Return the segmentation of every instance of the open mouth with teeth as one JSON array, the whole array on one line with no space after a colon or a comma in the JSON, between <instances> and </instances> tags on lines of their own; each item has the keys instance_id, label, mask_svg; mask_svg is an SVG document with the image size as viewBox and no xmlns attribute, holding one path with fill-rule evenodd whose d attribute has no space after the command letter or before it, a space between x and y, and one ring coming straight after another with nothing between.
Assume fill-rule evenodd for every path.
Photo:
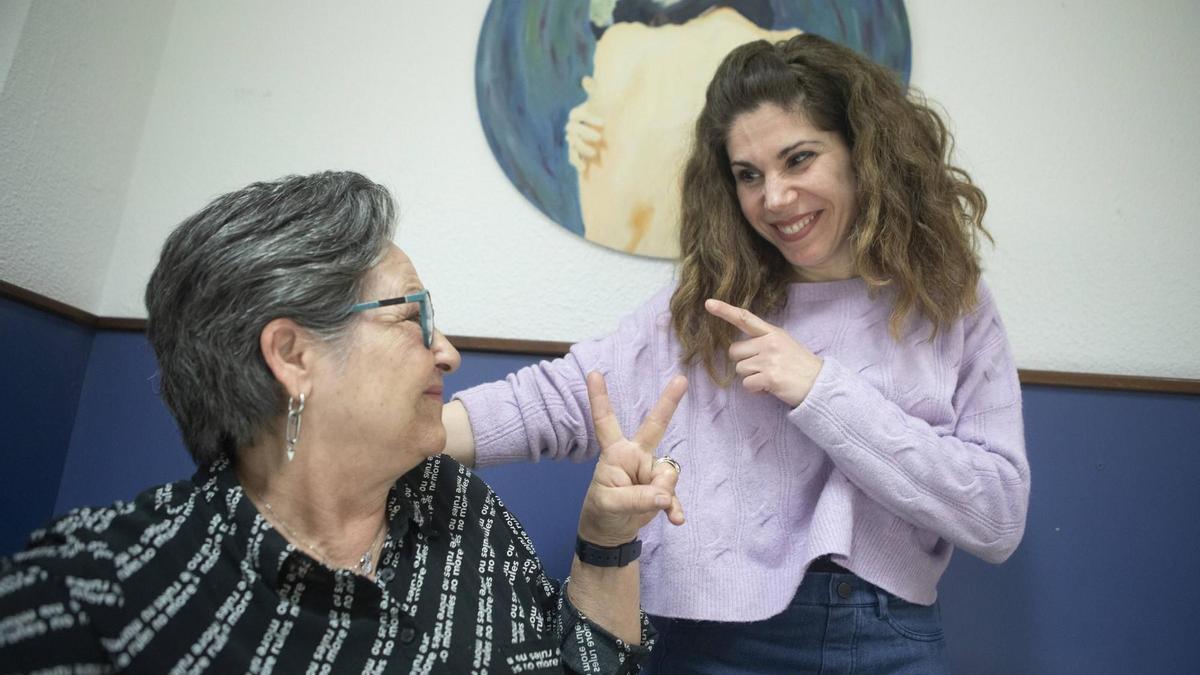
<instances>
[{"instance_id":1,"label":"open mouth with teeth","mask_svg":"<svg viewBox=\"0 0 1200 675\"><path fill-rule=\"evenodd\" d=\"M771 223L779 234L781 239L788 242L800 240L806 236L813 228L823 213L823 210L818 210L783 221Z\"/></svg>"}]
</instances>

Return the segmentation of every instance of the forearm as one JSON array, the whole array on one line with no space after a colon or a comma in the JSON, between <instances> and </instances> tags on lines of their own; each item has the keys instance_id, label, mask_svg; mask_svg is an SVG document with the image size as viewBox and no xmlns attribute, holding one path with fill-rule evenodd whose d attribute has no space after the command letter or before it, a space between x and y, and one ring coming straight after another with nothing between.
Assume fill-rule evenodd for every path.
<instances>
[{"instance_id":1,"label":"forearm","mask_svg":"<svg viewBox=\"0 0 1200 675\"><path fill-rule=\"evenodd\" d=\"M634 540L639 530L663 510L667 510L674 524L683 524L683 514L674 493L678 477L677 468L665 465L655 467L652 449L658 445L687 387L686 377L673 377L634 435L635 442L625 438L612 408L604 378L594 371L587 376L587 391L597 437L602 450L581 510L578 534L580 542L565 593L565 601L588 621L575 623L576 627L594 626L614 639L623 653L646 653L642 643L653 643L653 630L640 609L640 566L636 560L641 545Z\"/></svg>"},{"instance_id":2,"label":"forearm","mask_svg":"<svg viewBox=\"0 0 1200 675\"><path fill-rule=\"evenodd\" d=\"M583 563L576 555L572 564L570 580L567 589L570 602L593 623L631 645L641 644L641 629L639 563L635 561L623 567L599 567Z\"/></svg>"},{"instance_id":3,"label":"forearm","mask_svg":"<svg viewBox=\"0 0 1200 675\"><path fill-rule=\"evenodd\" d=\"M918 527L935 532L960 547L995 563L1012 553L1023 532L1029 492L1029 472L1025 457L1019 398L960 420L952 432L932 428L925 420L912 416L835 362L830 362L834 371L822 374L811 396L790 414L790 419L827 452L831 459L856 487L902 519Z\"/></svg>"},{"instance_id":4,"label":"forearm","mask_svg":"<svg viewBox=\"0 0 1200 675\"><path fill-rule=\"evenodd\" d=\"M475 463L475 441L468 414L464 405L458 400L453 400L443 406L442 419L446 432L446 444L443 452L453 458L464 466L473 467Z\"/></svg>"},{"instance_id":5,"label":"forearm","mask_svg":"<svg viewBox=\"0 0 1200 675\"><path fill-rule=\"evenodd\" d=\"M479 467L518 462L566 459L590 459L598 449L590 437L587 421L590 415L586 397L586 387L579 363L571 354L562 359L528 366L499 380L458 392L453 397L462 408L449 413L452 417L461 411L470 418L467 423L473 437L473 465ZM452 455L462 451L462 441L455 441L452 448L448 438L448 452Z\"/></svg>"}]
</instances>

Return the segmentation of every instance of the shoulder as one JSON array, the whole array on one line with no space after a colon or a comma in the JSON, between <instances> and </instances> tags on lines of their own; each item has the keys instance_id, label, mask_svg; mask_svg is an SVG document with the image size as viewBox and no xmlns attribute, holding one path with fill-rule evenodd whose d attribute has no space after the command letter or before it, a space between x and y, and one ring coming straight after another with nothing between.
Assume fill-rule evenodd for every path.
<instances>
[{"instance_id":1,"label":"shoulder","mask_svg":"<svg viewBox=\"0 0 1200 675\"><path fill-rule=\"evenodd\" d=\"M981 279L978 285L976 306L960 318L962 345L958 390L956 394L957 406L964 416L979 415L1000 409L1010 409L1016 405L1018 416L1021 397L1020 383L1015 357L1003 322L991 292Z\"/></svg>"},{"instance_id":2,"label":"shoulder","mask_svg":"<svg viewBox=\"0 0 1200 675\"><path fill-rule=\"evenodd\" d=\"M975 305L970 314L987 313L998 313L993 292L982 277L977 281L976 288L976 294Z\"/></svg>"},{"instance_id":3,"label":"shoulder","mask_svg":"<svg viewBox=\"0 0 1200 675\"><path fill-rule=\"evenodd\" d=\"M439 454L427 458L400 478L398 482L422 495L427 495L447 490L454 491L458 485L474 486L483 482L472 471L449 455Z\"/></svg>"},{"instance_id":4,"label":"shoulder","mask_svg":"<svg viewBox=\"0 0 1200 675\"><path fill-rule=\"evenodd\" d=\"M512 541L530 557L537 558L532 542L523 526L486 482L472 470L444 453L427 459L400 479L398 485L405 497L414 503L422 527L429 527L438 532L458 532L472 540L489 539L493 546L504 540Z\"/></svg>"},{"instance_id":5,"label":"shoulder","mask_svg":"<svg viewBox=\"0 0 1200 675\"><path fill-rule=\"evenodd\" d=\"M1007 335L992 291L981 277L976 283L973 302L963 309L961 313L946 326L938 329L939 338L944 344L954 345L954 349L964 351L963 357L970 361L970 354L1007 343ZM915 312L910 316L908 331L915 335L927 334L934 329L933 322L921 313ZM894 302L894 298L888 297L889 314Z\"/></svg>"},{"instance_id":6,"label":"shoulder","mask_svg":"<svg viewBox=\"0 0 1200 675\"><path fill-rule=\"evenodd\" d=\"M586 370L596 369L607 372L612 367L620 369L629 366L626 356L671 349L671 322L670 303L676 284L672 282L659 290L628 313L621 317L615 330L603 337L579 342L571 347L570 352Z\"/></svg>"},{"instance_id":7,"label":"shoulder","mask_svg":"<svg viewBox=\"0 0 1200 675\"><path fill-rule=\"evenodd\" d=\"M489 504L497 500L495 493L476 473L445 453L428 458L399 479L397 486L401 494L415 506L420 518L429 522L445 522L452 518L469 519L487 509Z\"/></svg>"},{"instance_id":8,"label":"shoulder","mask_svg":"<svg viewBox=\"0 0 1200 675\"><path fill-rule=\"evenodd\" d=\"M71 510L30 535L25 550L13 556L10 563L17 566L35 560L45 569L66 571L87 567L97 572L111 566L114 560L141 544L149 531L184 511L189 511L196 494L195 486L188 480L153 487L143 492L131 501L118 501L105 507L84 507Z\"/></svg>"},{"instance_id":9,"label":"shoulder","mask_svg":"<svg viewBox=\"0 0 1200 675\"><path fill-rule=\"evenodd\" d=\"M189 509L196 492L189 480L151 488L129 502L119 501L104 507L74 509L31 534L24 550L0 561L0 615L7 615L51 602L56 598L70 599L77 611L89 611L93 608L119 608L125 606L124 571L158 553L155 548L167 534L165 525Z\"/></svg>"},{"instance_id":10,"label":"shoulder","mask_svg":"<svg viewBox=\"0 0 1200 675\"><path fill-rule=\"evenodd\" d=\"M982 278L977 282L975 305L958 319L967 344L974 344L976 348L985 348L990 344L1007 341L1006 330L993 294Z\"/></svg>"},{"instance_id":11,"label":"shoulder","mask_svg":"<svg viewBox=\"0 0 1200 675\"><path fill-rule=\"evenodd\" d=\"M643 307L656 314L660 314L664 312L669 312L669 304L678 287L678 280L673 280L660 288L643 303Z\"/></svg>"},{"instance_id":12,"label":"shoulder","mask_svg":"<svg viewBox=\"0 0 1200 675\"><path fill-rule=\"evenodd\" d=\"M670 302L676 289L677 283L673 281L654 293L631 312L622 318L619 325L622 331L633 329L639 330L641 329L658 327L670 324Z\"/></svg>"}]
</instances>

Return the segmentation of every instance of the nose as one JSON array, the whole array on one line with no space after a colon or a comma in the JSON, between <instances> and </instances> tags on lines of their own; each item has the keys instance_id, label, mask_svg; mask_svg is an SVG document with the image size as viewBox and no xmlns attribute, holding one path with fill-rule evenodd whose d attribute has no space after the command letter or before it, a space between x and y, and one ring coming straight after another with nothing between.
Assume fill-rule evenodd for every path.
<instances>
[{"instance_id":1,"label":"nose","mask_svg":"<svg viewBox=\"0 0 1200 675\"><path fill-rule=\"evenodd\" d=\"M433 351L437 368L446 373L451 373L457 370L461 363L461 356L457 350L446 337L446 336L439 331L435 330L433 343L431 347Z\"/></svg>"},{"instance_id":2,"label":"nose","mask_svg":"<svg viewBox=\"0 0 1200 675\"><path fill-rule=\"evenodd\" d=\"M781 178L772 176L767 176L764 180L764 206L769 211L778 211L789 205L795 197L795 193L787 181Z\"/></svg>"}]
</instances>

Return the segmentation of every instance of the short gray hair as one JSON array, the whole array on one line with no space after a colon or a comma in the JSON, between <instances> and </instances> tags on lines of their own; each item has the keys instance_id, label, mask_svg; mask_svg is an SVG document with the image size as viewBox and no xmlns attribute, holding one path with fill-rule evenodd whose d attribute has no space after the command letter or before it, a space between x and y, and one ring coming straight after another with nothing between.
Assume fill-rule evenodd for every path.
<instances>
[{"instance_id":1,"label":"short gray hair","mask_svg":"<svg viewBox=\"0 0 1200 675\"><path fill-rule=\"evenodd\" d=\"M381 260L394 231L394 204L387 189L353 172L328 172L253 184L218 198L179 225L168 238L146 289L147 334L161 369L161 395L178 422L186 447L198 465L205 466L254 442L272 418L283 412L286 396L261 355L259 340L263 327L273 319L287 317L329 342L343 339L352 322L350 307L358 301L365 274Z\"/></svg>"}]
</instances>

